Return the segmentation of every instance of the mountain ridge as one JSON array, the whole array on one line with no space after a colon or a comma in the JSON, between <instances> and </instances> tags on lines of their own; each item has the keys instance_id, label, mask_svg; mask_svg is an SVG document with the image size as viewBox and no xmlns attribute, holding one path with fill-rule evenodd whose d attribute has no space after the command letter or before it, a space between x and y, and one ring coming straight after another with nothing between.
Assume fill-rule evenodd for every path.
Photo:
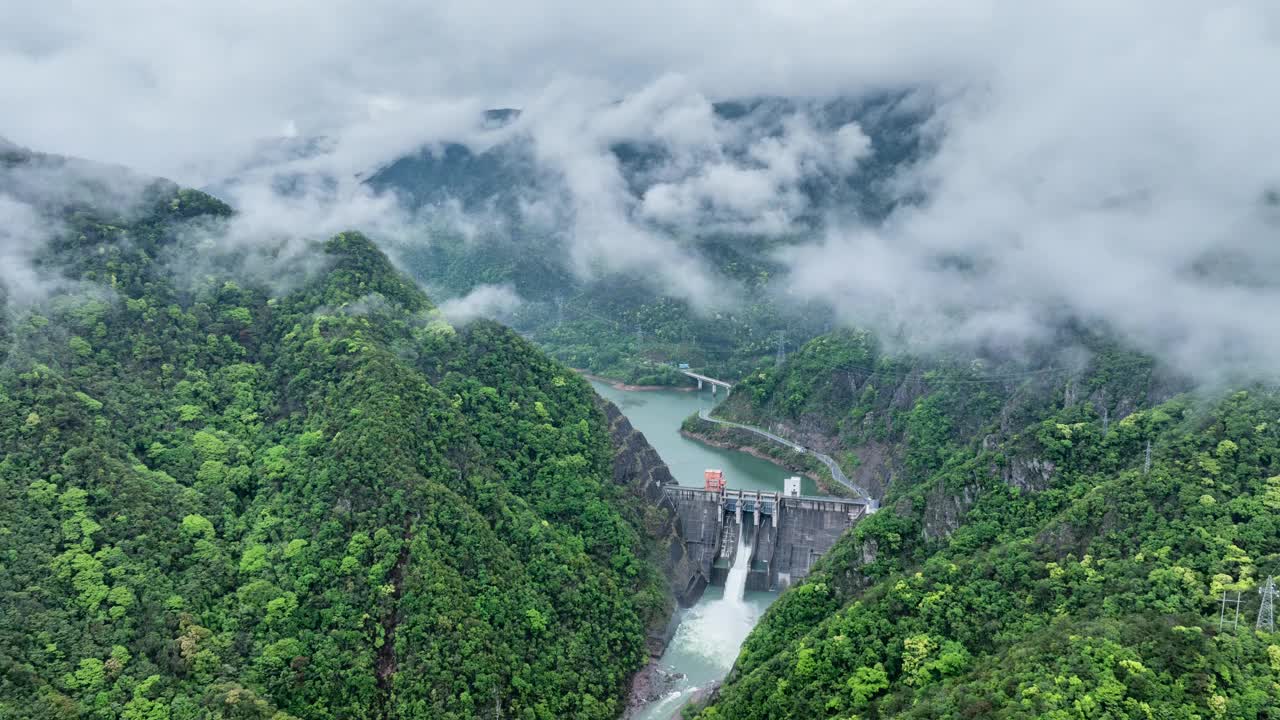
<instances>
[{"instance_id":1,"label":"mountain ridge","mask_svg":"<svg viewBox=\"0 0 1280 720\"><path fill-rule=\"evenodd\" d=\"M6 361L0 369L0 527L6 540L0 544L0 714L43 717L471 717L483 708L521 717L614 717L623 706L626 683L646 660L648 628L665 626L673 601L644 526L662 512L614 481L609 426L587 383L492 322L453 327L366 236L347 231L316 247L324 265L281 291L242 275L241 251L203 223L229 216L231 208L204 194L161 183L164 192L128 217L80 204L35 260L66 280L33 305L4 301ZM169 262L199 257L200 273L175 273Z\"/></svg>"}]
</instances>

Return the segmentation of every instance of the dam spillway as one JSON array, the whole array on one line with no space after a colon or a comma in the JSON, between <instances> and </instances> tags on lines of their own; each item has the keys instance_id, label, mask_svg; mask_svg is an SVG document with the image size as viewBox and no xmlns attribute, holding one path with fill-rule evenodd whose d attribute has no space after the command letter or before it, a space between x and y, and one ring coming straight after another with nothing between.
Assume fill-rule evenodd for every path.
<instances>
[{"instance_id":1,"label":"dam spillway","mask_svg":"<svg viewBox=\"0 0 1280 720\"><path fill-rule=\"evenodd\" d=\"M708 486L704 489L668 485L662 489L676 509L690 560L698 565L710 584L723 585L740 552L750 552L746 590L780 590L807 577L814 562L831 548L842 534L868 513L868 500L790 495L775 492L742 490Z\"/></svg>"}]
</instances>

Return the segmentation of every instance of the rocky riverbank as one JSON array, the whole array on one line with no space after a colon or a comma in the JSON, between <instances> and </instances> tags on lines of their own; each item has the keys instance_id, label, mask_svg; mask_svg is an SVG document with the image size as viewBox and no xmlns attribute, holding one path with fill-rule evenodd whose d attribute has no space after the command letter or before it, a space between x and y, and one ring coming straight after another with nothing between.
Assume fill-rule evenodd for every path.
<instances>
[{"instance_id":1,"label":"rocky riverbank","mask_svg":"<svg viewBox=\"0 0 1280 720\"><path fill-rule=\"evenodd\" d=\"M656 542L655 561L667 576L673 598L682 606L689 606L697 601L707 583L699 567L687 556L683 534L674 505L663 491L663 486L677 484L669 468L641 432L637 430L614 404L598 397L598 403L609 425L610 437L614 450L613 480L617 484L628 487L632 493L644 498L654 507L655 512L646 513L644 531ZM668 618L663 618L663 626L655 629L664 633ZM654 655L662 654L660 648Z\"/></svg>"},{"instance_id":2,"label":"rocky riverbank","mask_svg":"<svg viewBox=\"0 0 1280 720\"><path fill-rule=\"evenodd\" d=\"M678 683L686 677L683 673L675 672L655 662L651 662L633 677L626 712L623 718L632 718L640 711L678 689Z\"/></svg>"}]
</instances>

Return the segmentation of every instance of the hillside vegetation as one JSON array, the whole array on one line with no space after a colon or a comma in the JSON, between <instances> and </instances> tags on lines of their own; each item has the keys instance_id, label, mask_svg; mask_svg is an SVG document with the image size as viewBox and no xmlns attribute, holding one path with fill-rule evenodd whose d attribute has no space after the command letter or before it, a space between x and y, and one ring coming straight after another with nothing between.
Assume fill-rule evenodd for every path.
<instances>
[{"instance_id":1,"label":"hillside vegetation","mask_svg":"<svg viewBox=\"0 0 1280 720\"><path fill-rule=\"evenodd\" d=\"M817 339L779 370L761 373L736 389L728 413L776 427L799 434L824 435L855 469L873 465L885 506L846 535L805 582L782 595L745 643L732 675L710 706L689 713L696 718L1253 718L1273 717L1280 706L1280 633L1255 632L1260 582L1280 569L1280 395L1264 387L1217 395L1165 397L1177 384L1161 378L1146 359L1094 340L1089 361L1067 373L933 363L883 356L868 335L844 334ZM1242 592L1240 627L1219 629L1220 598Z\"/></svg>"},{"instance_id":2,"label":"hillside vegetation","mask_svg":"<svg viewBox=\"0 0 1280 720\"><path fill-rule=\"evenodd\" d=\"M607 428L588 385L502 327L487 323L452 328L366 238L354 232L338 235L309 253L310 272L285 279L292 290L246 280L244 251L202 230L224 223L232 210L208 195L157 183L131 211L94 206L90 187L39 206L64 229L38 262L59 279L48 302L7 308L0 338L8 357L0 371L0 717L177 720L189 718L614 718L620 713L624 683L645 659L645 628L665 622L670 601L640 531L641 503L612 484ZM1 171L16 172L49 159L10 152Z\"/></svg>"}]
</instances>

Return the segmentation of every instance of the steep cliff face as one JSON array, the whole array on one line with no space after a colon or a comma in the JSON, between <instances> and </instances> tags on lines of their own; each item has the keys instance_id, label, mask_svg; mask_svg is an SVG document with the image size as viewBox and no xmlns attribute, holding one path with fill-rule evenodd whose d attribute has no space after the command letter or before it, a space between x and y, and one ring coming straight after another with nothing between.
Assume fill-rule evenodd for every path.
<instances>
[{"instance_id":1,"label":"steep cliff face","mask_svg":"<svg viewBox=\"0 0 1280 720\"><path fill-rule=\"evenodd\" d=\"M642 433L635 428L615 404L603 398L597 397L597 404L604 414L610 430L611 443L614 449L614 482L628 486L653 503L660 504L664 498L662 487L676 482L668 467Z\"/></svg>"},{"instance_id":2,"label":"steep cliff face","mask_svg":"<svg viewBox=\"0 0 1280 720\"><path fill-rule=\"evenodd\" d=\"M849 557L855 565L885 565L896 555L903 560L955 533L979 498L993 489L1035 493L1051 486L1060 470L1051 450L1058 445L1053 436L1070 432L1044 420L1055 413L1076 422L1094 423L1104 435L1128 415L1166 400L1185 387L1178 379L1162 375L1147 358L1096 338L1071 336L1082 349L1069 364L1061 351L1047 351L1041 365L992 360L960 362L885 354L870 334L843 332L815 339L795 353L783 366L745 378L718 412L725 417L761 427L832 456L851 479L881 501L886 515L897 517L887 535L905 539L888 542L870 529L855 532L862 549ZM716 433L713 428L698 426L696 432ZM887 516L874 525L891 524Z\"/></svg>"},{"instance_id":3,"label":"steep cliff face","mask_svg":"<svg viewBox=\"0 0 1280 720\"><path fill-rule=\"evenodd\" d=\"M1233 588L1255 597L1259 580L1280 572L1280 482L1275 390L1256 388L1218 398L1172 397L1188 385L1159 371L1150 358L1078 332L1073 362L1051 349L1036 360L949 361L883 356L867 337L847 334L816 340L783 365L743 380L718 414L824 450L882 498L880 511L861 520L816 564L809 579L784 593L745 642L731 675L699 720L805 717L877 718L1118 716L1261 717L1276 704L1274 637L1266 633L1219 633L1216 599Z\"/></svg>"},{"instance_id":4,"label":"steep cliff face","mask_svg":"<svg viewBox=\"0 0 1280 720\"><path fill-rule=\"evenodd\" d=\"M611 443L614 451L613 480L647 501L643 523L644 530L653 543L653 560L662 570L667 578L672 596L681 606L690 606L699 599L708 582L698 565L691 560L686 550L684 535L675 507L663 492L663 485L677 484L668 467L642 433L636 429L614 404L602 398L597 398L597 404L604 414L609 427ZM649 649L652 654L659 656L669 640L666 626L649 628Z\"/></svg>"}]
</instances>

